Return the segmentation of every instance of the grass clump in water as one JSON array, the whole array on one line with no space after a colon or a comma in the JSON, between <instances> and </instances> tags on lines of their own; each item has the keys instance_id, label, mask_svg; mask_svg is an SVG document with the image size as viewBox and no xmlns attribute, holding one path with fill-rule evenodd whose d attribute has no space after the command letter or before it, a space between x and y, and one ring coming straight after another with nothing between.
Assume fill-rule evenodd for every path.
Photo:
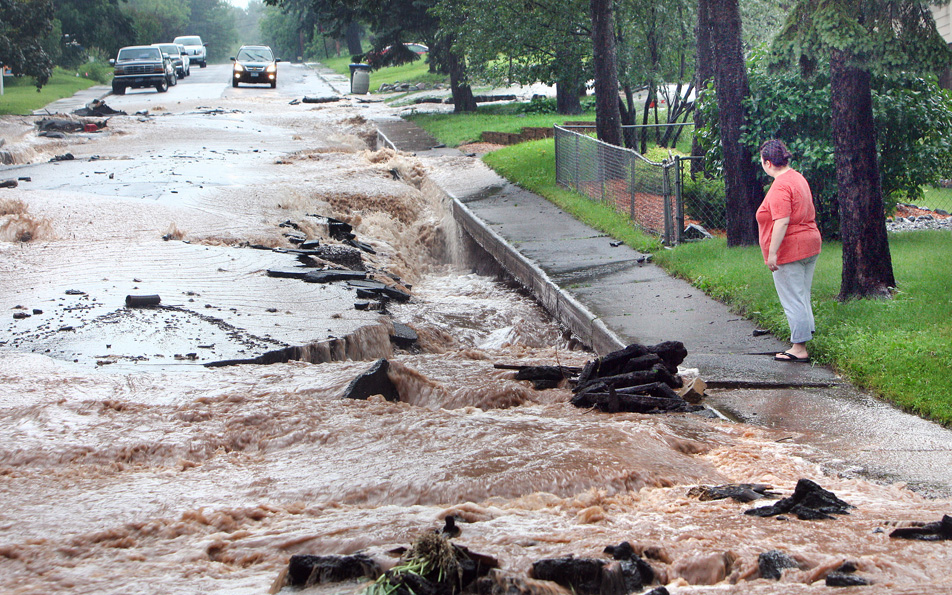
<instances>
[{"instance_id":1,"label":"grass clump in water","mask_svg":"<svg viewBox=\"0 0 952 595\"><path fill-rule=\"evenodd\" d=\"M382 575L363 591L363 595L412 595L416 593L438 591L442 593L453 593L459 590L458 586L461 580L462 570L457 557L455 548L446 536L436 532L426 532L415 540L401 562Z\"/></svg>"}]
</instances>

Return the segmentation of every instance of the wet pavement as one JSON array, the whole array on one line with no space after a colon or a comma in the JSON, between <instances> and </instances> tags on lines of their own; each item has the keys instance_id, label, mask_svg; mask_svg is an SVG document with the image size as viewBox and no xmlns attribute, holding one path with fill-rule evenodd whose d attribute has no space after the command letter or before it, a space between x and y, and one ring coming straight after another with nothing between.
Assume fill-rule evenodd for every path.
<instances>
[{"instance_id":1,"label":"wet pavement","mask_svg":"<svg viewBox=\"0 0 952 595\"><path fill-rule=\"evenodd\" d=\"M477 160L452 149L435 148L434 141L410 122L379 121L381 136L394 146L414 153L428 165L431 179L455 200L454 214L458 223L575 335L602 353L636 342L652 344L667 340L682 340L689 353L682 367L694 371L710 386L708 404L725 417L790 432L790 440L817 447L818 458L836 472L890 482L905 482L925 495L952 496L952 431L898 410L858 390L825 366L777 363L771 356L789 345L770 335L754 336L755 325L686 282L669 276L659 266L638 261L644 255L624 245L612 246L613 239L575 220L545 199L507 182Z\"/></svg>"},{"instance_id":2,"label":"wet pavement","mask_svg":"<svg viewBox=\"0 0 952 595\"><path fill-rule=\"evenodd\" d=\"M379 185L373 172L361 177L339 173L333 156L357 154L367 146L352 134L367 124L339 125L335 115L325 116L330 132L294 134L297 117L321 116L310 105L288 103L307 95L336 96L347 83L345 78L296 65L282 65L278 89L228 85L229 67L220 65L197 70L163 94L147 89L112 97L109 86L95 86L36 111L36 115L69 114L99 98L130 115L105 118L108 126L94 132L71 133L63 140L37 138L31 129L18 145L29 147L25 161L5 168L6 175L24 180L3 198L20 199L30 206L22 218L42 227L31 232L47 242L0 245L9 258L0 268L4 281L0 309L22 314L0 322L0 348L44 354L83 368L108 366L113 371L184 369L221 361L250 360L301 346L315 347L310 356L319 360L335 349L356 349L351 338L366 328L380 328L380 312L355 310L355 289L344 284L323 284L270 276L267 271L301 267L297 254L279 248L294 248L285 237L299 221L321 236L321 222L303 209L305 194L333 184L336 175L347 175L354 190ZM158 295L160 305L147 308L126 308L126 296ZM303 167L302 179L287 179L288 166L296 162ZM386 339L380 349L364 354L371 358L391 355ZM320 151L321 161L296 156L305 150ZM396 195L406 191L402 182L390 181ZM53 159L69 152L70 160ZM248 115L265 109L261 118Z\"/></svg>"}]
</instances>

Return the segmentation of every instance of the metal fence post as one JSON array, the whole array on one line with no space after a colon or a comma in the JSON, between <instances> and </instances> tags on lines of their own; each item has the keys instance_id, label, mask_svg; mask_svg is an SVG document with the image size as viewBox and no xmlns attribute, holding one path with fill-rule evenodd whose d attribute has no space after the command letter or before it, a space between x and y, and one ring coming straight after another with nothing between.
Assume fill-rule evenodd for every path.
<instances>
[{"instance_id":1,"label":"metal fence post","mask_svg":"<svg viewBox=\"0 0 952 595\"><path fill-rule=\"evenodd\" d=\"M635 221L635 196L636 180L635 175L636 161L633 156L629 155L628 157L629 167L629 204L630 202L629 215L631 220Z\"/></svg>"},{"instance_id":2,"label":"metal fence post","mask_svg":"<svg viewBox=\"0 0 952 595\"><path fill-rule=\"evenodd\" d=\"M664 207L664 244L670 246L673 242L673 225L671 209L671 202L669 178L671 163L665 160L662 165L662 199Z\"/></svg>"},{"instance_id":3,"label":"metal fence post","mask_svg":"<svg viewBox=\"0 0 952 595\"><path fill-rule=\"evenodd\" d=\"M679 244L684 241L684 161L680 155L674 155L674 221L676 225L674 232L674 241Z\"/></svg>"},{"instance_id":4,"label":"metal fence post","mask_svg":"<svg viewBox=\"0 0 952 595\"><path fill-rule=\"evenodd\" d=\"M579 148L580 136L577 132L574 136L575 142L574 141L575 149L574 155L575 167L575 188L576 192L580 192L580 166L581 160Z\"/></svg>"}]
</instances>

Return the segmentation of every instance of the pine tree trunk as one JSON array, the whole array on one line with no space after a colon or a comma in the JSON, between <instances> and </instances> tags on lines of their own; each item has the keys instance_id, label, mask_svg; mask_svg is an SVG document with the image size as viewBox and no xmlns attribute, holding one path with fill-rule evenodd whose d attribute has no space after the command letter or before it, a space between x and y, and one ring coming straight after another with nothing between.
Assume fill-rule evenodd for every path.
<instances>
[{"instance_id":1,"label":"pine tree trunk","mask_svg":"<svg viewBox=\"0 0 952 595\"><path fill-rule=\"evenodd\" d=\"M348 51L351 56L362 54L363 52L361 41L361 35L363 30L360 24L356 22L351 22L347 27L345 31L345 40L348 47Z\"/></svg>"},{"instance_id":2,"label":"pine tree trunk","mask_svg":"<svg viewBox=\"0 0 952 595\"><path fill-rule=\"evenodd\" d=\"M451 91L454 102L454 112L458 113L463 112L476 112L477 106L471 87L465 81L465 66L464 59L452 51L447 52L447 68L449 72Z\"/></svg>"},{"instance_id":3,"label":"pine tree trunk","mask_svg":"<svg viewBox=\"0 0 952 595\"><path fill-rule=\"evenodd\" d=\"M590 0L592 27L593 56L596 103L596 132L599 140L614 145L623 146L620 112L618 105L618 82L612 4L612 0Z\"/></svg>"},{"instance_id":4,"label":"pine tree trunk","mask_svg":"<svg viewBox=\"0 0 952 595\"><path fill-rule=\"evenodd\" d=\"M581 68L574 68L565 66L560 71L560 75L556 84L556 110L558 114L575 115L582 113L580 98L585 89L585 82ZM559 47L557 51L557 59L564 64L580 64L579 56L573 51L566 51L565 47Z\"/></svg>"},{"instance_id":5,"label":"pine tree trunk","mask_svg":"<svg viewBox=\"0 0 952 595\"><path fill-rule=\"evenodd\" d=\"M890 296L895 283L886 231L884 207L877 156L869 72L850 64L850 55L841 51L834 51L831 56L831 102L834 149L840 216L840 230L843 249L843 263L840 299Z\"/></svg>"},{"instance_id":6,"label":"pine tree trunk","mask_svg":"<svg viewBox=\"0 0 952 595\"><path fill-rule=\"evenodd\" d=\"M743 100L750 93L741 43L741 24L737 0L710 0L711 46L714 58L713 68L719 115L720 135L723 149L727 210L726 232L728 246L756 245L759 239L755 213L764 197L763 189L758 180L756 167L751 154L740 142L741 129L745 122Z\"/></svg>"},{"instance_id":7,"label":"pine tree trunk","mask_svg":"<svg viewBox=\"0 0 952 595\"><path fill-rule=\"evenodd\" d=\"M711 47L709 9L710 0L698 0L698 19L696 33L697 42L695 80L696 97L695 104L698 105L709 81L713 76L713 59ZM705 124L703 117L699 109L695 109L694 116L694 133L692 143L691 175L693 177L703 171L705 153L697 139L697 133Z\"/></svg>"},{"instance_id":8,"label":"pine tree trunk","mask_svg":"<svg viewBox=\"0 0 952 595\"><path fill-rule=\"evenodd\" d=\"M582 111L579 93L579 88L575 81L558 81L556 84L556 113L566 115L579 115Z\"/></svg>"}]
</instances>

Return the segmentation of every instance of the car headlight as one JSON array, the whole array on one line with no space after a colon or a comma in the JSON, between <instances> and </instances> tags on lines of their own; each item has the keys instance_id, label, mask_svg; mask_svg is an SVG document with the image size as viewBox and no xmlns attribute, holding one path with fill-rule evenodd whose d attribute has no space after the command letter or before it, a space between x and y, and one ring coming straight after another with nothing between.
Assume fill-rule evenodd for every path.
<instances>
[{"instance_id":1,"label":"car headlight","mask_svg":"<svg viewBox=\"0 0 952 595\"><path fill-rule=\"evenodd\" d=\"M276 72L276 68L277 68L275 63L274 63L267 65L266 72L271 73L272 73Z\"/></svg>"},{"instance_id":2,"label":"car headlight","mask_svg":"<svg viewBox=\"0 0 952 595\"><path fill-rule=\"evenodd\" d=\"M235 63L234 67L234 71L237 73L243 72L245 70L243 66L239 63Z\"/></svg>"}]
</instances>

